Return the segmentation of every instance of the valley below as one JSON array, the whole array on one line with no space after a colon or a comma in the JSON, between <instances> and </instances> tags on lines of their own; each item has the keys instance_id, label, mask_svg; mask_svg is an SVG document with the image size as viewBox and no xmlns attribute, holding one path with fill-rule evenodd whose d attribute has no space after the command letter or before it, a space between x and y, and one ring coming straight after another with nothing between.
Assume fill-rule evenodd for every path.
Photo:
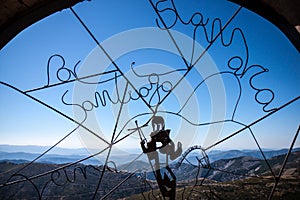
<instances>
[{"instance_id":1,"label":"valley below","mask_svg":"<svg viewBox=\"0 0 300 200\"><path fill-rule=\"evenodd\" d=\"M152 172L144 169L150 164L142 160L137 160L131 163L123 163L122 165L113 167L109 166L104 167L101 163L98 165L68 162L60 163L64 161L59 159L59 163L50 162L36 162L28 164L30 161L19 159L1 159L0 164L0 199L83 199L92 199L95 194L97 199L161 199L162 197L155 178ZM300 153L299 149L295 149L290 155L283 169L283 165L286 155L286 151L282 151L282 154L275 152L267 152L267 160L261 159L252 152L248 155L241 151L219 152L223 156L217 157L217 152L214 152L215 159L207 165L200 165L196 166L188 162L182 162L179 167L175 162L169 165L176 177L176 199L268 199L272 193L272 199L300 199ZM123 166L129 166L125 171ZM235 156L228 156L232 154L236 152ZM94 193L98 187L97 194Z\"/></svg>"}]
</instances>

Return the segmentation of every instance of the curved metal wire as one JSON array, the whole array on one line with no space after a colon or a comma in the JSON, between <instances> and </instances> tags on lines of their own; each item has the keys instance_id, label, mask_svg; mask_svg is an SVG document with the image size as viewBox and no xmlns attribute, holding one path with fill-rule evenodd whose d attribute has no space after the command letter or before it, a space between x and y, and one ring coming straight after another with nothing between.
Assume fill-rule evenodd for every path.
<instances>
[{"instance_id":1,"label":"curved metal wire","mask_svg":"<svg viewBox=\"0 0 300 200\"><path fill-rule=\"evenodd\" d=\"M101 72L78 78L77 69L81 61L76 63L72 69L67 67L65 59L62 55L54 54L47 61L47 80L45 86L23 91L10 84L0 81L0 84L10 88L53 111L76 124L77 126L44 152L27 164L13 172L6 182L0 184L0 189L28 181L34 187L39 199L43 199L45 192L51 184L59 187L69 184L76 183L79 174L88 180L87 170L92 169L97 172L99 178L92 193L92 199L106 199L120 187L133 177L137 177L138 170L131 172L105 194L99 194L105 173L121 173L114 162L110 160L112 148L116 144L124 140L131 135L135 134L150 123L156 114L163 113L171 114L184 120L193 126L200 127L219 123L230 122L243 126L239 130L205 148L198 145L190 147L182 154L174 168L166 167L171 176L174 169L179 169L184 160L188 162L187 157L193 150L200 150L202 158L197 157L198 164L195 176L195 183L187 195L185 194L188 190L184 186L182 194L182 199L191 197L192 193L197 193L197 186L207 186L210 192L205 194L207 197L221 199L208 184L204 184L212 170L216 170L235 175L242 175L228 171L217 169L212 166L206 151L230 139L234 136L246 130L250 131L251 135L255 142L275 181L274 186L269 196L270 200L279 182L293 146L298 136L300 125L295 135L279 174L276 175L258 142L251 127L299 100L300 96L294 98L277 108L268 108L276 96L270 88L261 88L255 85L254 79L269 71L268 69L258 64L249 65L249 50L246 38L242 29L236 27L231 30L229 39L226 41L224 32L239 13L242 7L237 8L225 25L220 18L208 19L200 12L195 12L188 20L184 20L178 11L174 0L167 0L170 4L165 4L166 0L148 1L157 15L156 23L159 28L167 32L183 61L185 68L170 71L162 73L138 74L131 63L131 68L135 76L148 78L147 86L136 87L115 62L73 8L70 8L71 12L93 40L111 62L115 69L109 71ZM230 118L219 121L209 122L192 122L182 115L182 111L196 91L211 78L215 76L226 75L233 77L237 84L239 89L233 112ZM199 62L216 41L220 40L223 47L229 47L238 36L242 41L241 46L244 50L245 56L235 55L228 59L227 65L228 69L203 78L190 94L183 106L177 112L169 111L158 111L159 107L191 71L194 66ZM79 160L33 176L28 176L22 173L50 151L80 128L83 128L107 145L107 147L96 153ZM67 89L60 99L65 106L76 106L82 110L85 115L84 119L80 122L31 95L34 92L78 81L82 84L90 84L101 85L108 82L114 82L118 97L114 100L109 90L105 89L100 92L96 91L92 100L87 99L80 104L68 103L65 97L68 93ZM120 105L119 110L110 141L104 139L84 124L90 111L107 105L114 104ZM255 92L254 101L261 106L265 115L249 124L245 124L236 119L236 114L243 90L241 81L246 75L250 76L248 84ZM193 27L193 34L192 55L190 61L185 58L179 45L170 30L179 24ZM119 121L124 105L137 100L142 101L150 111L135 115L120 127ZM160 184L157 180L157 186L153 188L153 180L147 179L147 172L143 179L144 185L138 186L143 199L152 198L167 199ZM103 153L108 150L103 166L96 167L91 165L79 166L80 163ZM201 30L208 45L200 55L195 55L195 43ZM127 125L142 116L149 116L147 121L141 126L130 130L125 134ZM176 83L166 81L161 82L159 78L179 71L184 73ZM61 65L56 68L56 84L50 77L52 59L59 59ZM88 81L89 78L102 76L103 74L112 76L104 81L92 82ZM118 82L120 78L124 78L126 82L123 94L119 93ZM260 93L268 92L272 97L266 101L262 101L258 98ZM171 13L176 17L173 21L166 21L163 16L166 12ZM43 185L37 185L33 180L47 177ZM144 154L141 153L127 165L130 166ZM153 191L158 189L162 192L157 197ZM66 72L68 77L62 77L61 72ZM256 69L257 72L251 74L251 69ZM157 77L156 82L151 81L153 77ZM206 170L205 174L200 173L202 169ZM158 180L159 175L155 173L155 178ZM108 166L109 162L113 164L112 168ZM85 104L92 105L88 109ZM158 101L153 101L156 96ZM147 91L144 95L141 91ZM124 137L119 138L123 133ZM168 88L163 85L168 84ZM130 92L129 88L135 92ZM71 174L66 171L71 170Z\"/></svg>"}]
</instances>

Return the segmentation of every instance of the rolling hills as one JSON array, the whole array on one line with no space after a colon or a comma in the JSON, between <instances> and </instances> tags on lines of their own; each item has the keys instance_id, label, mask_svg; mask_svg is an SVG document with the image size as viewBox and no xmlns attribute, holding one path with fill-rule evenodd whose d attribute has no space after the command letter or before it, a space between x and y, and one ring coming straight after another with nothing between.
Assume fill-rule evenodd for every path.
<instances>
[{"instance_id":1,"label":"rolling hills","mask_svg":"<svg viewBox=\"0 0 300 200\"><path fill-rule=\"evenodd\" d=\"M107 197L107 199L117 199L121 198L138 199L146 197L152 199L155 195L159 195L156 182L150 172L133 172L133 170L147 167L147 163L143 161L137 161L131 164L132 168L126 171L117 171L111 168L105 168L105 172L102 177L103 165L85 165L81 163L73 165L69 164L41 163L34 163L19 172L17 172L27 164L13 161L0 161L0 199L38 199L42 196L42 199L91 199L101 178L101 183L96 197ZM265 160L249 156L243 156L225 159L221 159L211 162L209 166L199 168L188 163L183 163L178 169L174 163L170 165L174 172L177 178L177 198L181 197L193 199L209 199L213 198L218 199L265 199L269 195L274 184L274 178L272 174L277 175L285 158L285 154L270 157L268 160L269 166ZM299 197L300 193L300 151L295 151L291 153L283 174L274 195L274 199L295 199ZM18 181L13 184L4 185L13 181Z\"/></svg>"}]
</instances>

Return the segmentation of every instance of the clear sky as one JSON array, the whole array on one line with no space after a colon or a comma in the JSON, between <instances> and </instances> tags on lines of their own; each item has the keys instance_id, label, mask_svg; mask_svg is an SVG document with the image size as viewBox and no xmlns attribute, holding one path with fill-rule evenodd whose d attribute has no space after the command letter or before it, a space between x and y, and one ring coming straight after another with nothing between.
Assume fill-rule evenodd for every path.
<instances>
[{"instance_id":1,"label":"clear sky","mask_svg":"<svg viewBox=\"0 0 300 200\"><path fill-rule=\"evenodd\" d=\"M203 58L197 62L174 91L157 109L165 118L166 128L171 129L171 137L176 141L184 142L184 148L197 144L206 147L231 134L269 113L274 108L278 108L300 95L300 58L299 53L279 30L273 25L243 8L235 16L215 42L209 42L211 36L215 38L220 30L218 24L220 20L223 28L240 7L227 1L202 1L191 0L183 2L173 0L177 14L170 0L155 5L168 26L174 25L173 34L188 63L192 60L193 65L205 48L209 47ZM113 57L122 72L127 75L138 90L143 87L149 87L149 74L154 73L158 74L180 69L182 71L159 76L159 84L165 83L165 89L172 87L186 72L187 68L179 53L169 49L171 39L164 37L160 38L166 31L157 32L146 27L157 27L156 19L163 25L149 1L112 1L83 2L73 8L95 37ZM48 83L47 70L47 63L52 55L59 54L65 59L65 67L72 70L79 60L77 69L80 74L87 75L116 69L70 10L70 8L56 13L32 25L20 33L0 51L0 80L24 91L44 86ZM45 106L6 86L0 84L0 105L1 109L0 144L53 145L75 128L76 124ZM105 89L116 98L115 82L111 81L100 85L90 84L71 83L27 93L80 122L84 116L82 108L69 106L62 103L61 99L64 93L68 91L64 97L67 102L81 104L86 100L95 102L94 95L96 91L101 93ZM300 99L251 127L251 129L262 148L288 148L300 123ZM83 124L110 142L119 110L120 104L113 105L108 101L106 107L100 106L87 113L87 118L96 120L86 120ZM127 129L134 128L134 119L141 124L149 119L151 111L141 99L124 104L116 134L120 133L118 139L130 133ZM58 146L73 148L88 146L94 148L105 144L82 128L62 141ZM228 148L252 149L257 147L249 129L214 147L217 149ZM60 83L55 74L63 62L57 55L49 64L49 84ZM116 144L121 148L139 148L139 135L135 133ZM90 82L95 82L115 77L114 73L86 80ZM121 98L125 90L126 80L118 78ZM132 62L136 72L146 76L139 79L130 69ZM145 136L149 138L150 126L144 129ZM194 54L192 54L194 31L196 40ZM180 117L169 112L177 113L194 124L188 123ZM223 120L227 122L206 125L202 124ZM68 77L67 71L61 70L61 77ZM151 103L155 104L160 100L154 95ZM199 26L195 32L195 24L202 22L207 25ZM133 119L126 125L127 120L140 114L145 114ZM151 95L145 95L145 101L150 102ZM257 74L268 68L268 72ZM299 138L295 146L300 146ZM162 96L166 95L165 91L161 91ZM153 83L156 76L151 76ZM85 91L95 91L89 94ZM183 106L186 100L188 105ZM218 73L210 78L213 73ZM141 93L147 93L145 89Z\"/></svg>"}]
</instances>

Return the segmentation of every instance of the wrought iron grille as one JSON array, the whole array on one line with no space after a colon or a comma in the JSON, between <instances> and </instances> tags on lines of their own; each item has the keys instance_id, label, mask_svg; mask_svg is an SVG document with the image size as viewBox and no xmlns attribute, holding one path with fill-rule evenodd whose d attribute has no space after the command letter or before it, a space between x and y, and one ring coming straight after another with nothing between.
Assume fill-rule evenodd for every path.
<instances>
[{"instance_id":1,"label":"wrought iron grille","mask_svg":"<svg viewBox=\"0 0 300 200\"><path fill-rule=\"evenodd\" d=\"M230 5L226 16L219 17L217 12L209 17L204 9L214 9L215 2L202 1L187 14L182 11L191 5L173 0L148 0L147 4L155 18L148 18L156 27L144 27L121 33L107 42L101 42L98 37L76 10L76 6L68 9L68 14L72 16L97 47L85 60L77 59L72 66L68 56L55 53L48 58L44 74L38 74L45 77L45 85L29 89L21 89L17 86L6 81L0 81L2 86L14 91L75 124L75 128L66 133L49 148L28 163L18 165L7 162L9 168L1 171L1 181L0 189L1 197L9 199L10 191L17 191L18 195L24 194L24 198L49 199L66 196L66 192L70 192L70 198L91 199L113 199L139 195L134 198L152 199L223 199L222 192L224 187L219 186L210 177L215 173L231 175L233 180L244 179L260 181L265 184L265 188L260 188L262 198L272 199L281 181L283 173L297 141L300 128L298 119L293 126L298 128L291 133L292 139L281 165L275 169L272 162L266 154L253 128L259 125L264 127L263 121L279 115L283 111L294 105L299 111L299 89L294 90L294 96L280 104L276 103L276 91L263 84L265 75L269 72L268 68L253 61L251 52L255 48L248 42L251 38L237 23L241 16L248 14L259 18L241 6L226 1L223 5ZM269 174L258 174L254 171L248 171L228 170L223 166L218 166L211 157L210 151L241 135L246 132L260 154L262 162ZM90 154L79 160L65 164L42 165L39 161L71 136L80 132L83 141L90 149L89 143L85 141L85 137L99 145L98 149L91 147ZM139 151L132 159L128 152L128 163L121 167L112 154L122 147L122 142L129 146L133 140ZM53 88L62 88L62 92L55 94L61 99L60 106L56 106L37 96L38 92L49 90ZM221 135L222 127L208 129L206 139L199 140L198 135L203 133L207 127L222 126L226 129L227 125L234 126L225 135ZM109 131L103 127L103 133L88 122L101 114L100 124L108 124ZM241 113L247 106L248 102L257 106L259 110L254 119L245 117L252 114L250 109ZM188 165L192 171L193 179L186 181L180 174ZM147 161L147 167L128 170L141 159ZM211 114L203 120L197 115L209 105ZM202 101L204 87L208 88L211 101ZM81 163L98 157L99 165L85 165ZM93 64L97 66L98 62L106 68L89 68L86 74L83 69ZM230 112L214 107L222 102ZM93 55L100 56L99 60L92 63L88 61ZM73 116L66 113L61 107L75 111ZM114 112L112 122L107 112ZM121 62L124 56L132 54L127 60ZM53 187L59 193L51 194ZM115 54L113 48L122 49ZM151 59L162 61L154 64ZM210 54L214 62L208 62ZM216 61L217 68L210 67ZM126 41L129 37L137 41ZM231 79L227 84L223 84L227 79ZM126 38L119 44L121 37ZM69 84L74 87L65 89ZM84 1L83 5L92 3ZM208 69L218 69L213 72ZM251 90L252 96L247 96Z\"/></svg>"}]
</instances>

